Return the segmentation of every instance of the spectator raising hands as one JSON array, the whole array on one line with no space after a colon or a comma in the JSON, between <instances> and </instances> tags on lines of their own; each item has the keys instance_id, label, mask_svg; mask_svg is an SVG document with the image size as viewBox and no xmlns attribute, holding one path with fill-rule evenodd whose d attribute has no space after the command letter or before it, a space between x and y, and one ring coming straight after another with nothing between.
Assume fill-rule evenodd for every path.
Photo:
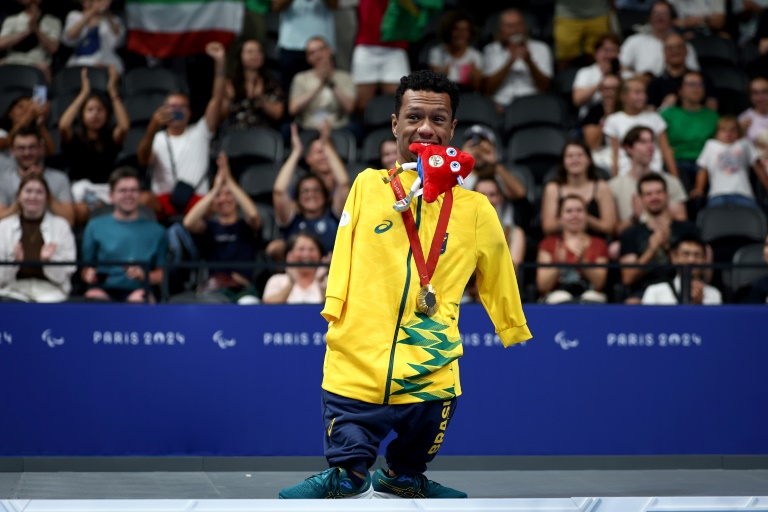
<instances>
[{"instance_id":1,"label":"spectator raising hands","mask_svg":"<svg viewBox=\"0 0 768 512\"><path fill-rule=\"evenodd\" d=\"M206 54L214 61L214 72L212 93L203 117L190 126L191 110L188 96L182 93L171 93L166 97L163 105L156 110L137 149L137 160L141 166L151 166L151 192L143 194L142 203L150 207L160 215L166 217L185 213L210 190L207 178L210 142L219 125L225 86L225 49L221 43L211 42L206 47Z\"/></svg>"},{"instance_id":2,"label":"spectator raising hands","mask_svg":"<svg viewBox=\"0 0 768 512\"><path fill-rule=\"evenodd\" d=\"M203 237L203 256L206 261L215 263L232 262L255 262L257 248L260 244L262 221L255 204L232 177L227 157L224 152L220 152L217 159L217 173L211 190L197 203L192 207L183 220L184 227L192 233ZM204 287L204 291L223 294L235 302L242 304L250 304L258 302L256 289L252 283L252 269L235 267L215 266ZM215 214L208 218L207 213Z\"/></svg>"},{"instance_id":3,"label":"spectator raising hands","mask_svg":"<svg viewBox=\"0 0 768 512\"><path fill-rule=\"evenodd\" d=\"M257 126L267 126L277 129L285 111L285 94L277 81L266 67L264 53L261 43L251 38L242 43L238 58L235 62L231 77L226 82L225 95L222 111L227 129L245 129Z\"/></svg>"},{"instance_id":4,"label":"spectator raising hands","mask_svg":"<svg viewBox=\"0 0 768 512\"><path fill-rule=\"evenodd\" d=\"M114 67L110 67L107 91L111 100L111 104L102 95L92 92L86 68L81 70L81 91L59 119L59 130L63 152L67 162L75 203L76 222L83 225L87 222L90 211L100 204L109 204L109 193L108 178L114 167L119 153L123 146L130 124L127 112L118 93L118 74ZM77 119L79 126L78 131L73 131L73 125ZM110 126L112 111L116 122L114 126Z\"/></svg>"},{"instance_id":5,"label":"spectator raising hands","mask_svg":"<svg viewBox=\"0 0 768 512\"><path fill-rule=\"evenodd\" d=\"M0 159L0 171L14 162L10 152L11 140L15 132L24 127L34 126L40 134L43 140L43 147L45 155L52 155L55 151L55 145L47 126L47 122L50 110L48 102L40 102L27 95L22 95L11 103L0 122Z\"/></svg>"},{"instance_id":6,"label":"spectator raising hands","mask_svg":"<svg viewBox=\"0 0 768 512\"><path fill-rule=\"evenodd\" d=\"M48 208L51 212L65 218L70 225L74 225L74 206L72 200L70 182L66 174L58 170L47 168L44 163L44 153L41 133L35 125L27 125L19 128L11 137L11 151L14 161L12 166L7 168L0 176L0 219L16 212L16 196L21 181L26 175L41 174L47 183L50 192L49 197Z\"/></svg>"},{"instance_id":7,"label":"spectator raising hands","mask_svg":"<svg viewBox=\"0 0 768 512\"><path fill-rule=\"evenodd\" d=\"M74 10L68 13L61 39L64 44L74 49L72 55L67 62L67 66L113 66L119 74L123 73L123 62L115 51L123 45L126 29L121 19L110 11L112 0L81 0L82 6L82 11Z\"/></svg>"},{"instance_id":8,"label":"spectator raising hands","mask_svg":"<svg viewBox=\"0 0 768 512\"><path fill-rule=\"evenodd\" d=\"M40 6L42 0L21 0L23 10L17 14L6 17L0 30L0 51L6 51L2 64L16 64L36 67L42 70L49 83L51 80L51 65L53 56L58 50L61 31L61 21L55 16L43 13Z\"/></svg>"},{"instance_id":9,"label":"spectator raising hands","mask_svg":"<svg viewBox=\"0 0 768 512\"><path fill-rule=\"evenodd\" d=\"M289 196L289 189L294 179L303 150L303 146L296 124L291 124L291 152L282 167L273 186L273 202L277 224L281 229L285 238L301 231L313 232L319 237L326 251L332 251L339 219L349 192L349 177L330 139L330 127L325 122L321 127L320 136L309 144L305 160L309 168L309 173L298 179L294 187L295 200ZM266 251L272 260L281 261L285 250L284 241L279 239L271 241Z\"/></svg>"},{"instance_id":10,"label":"spectator raising hands","mask_svg":"<svg viewBox=\"0 0 768 512\"><path fill-rule=\"evenodd\" d=\"M333 53L327 42L321 37L313 37L306 43L306 58L312 69L296 73L291 82L288 107L290 116L294 116L299 126L304 129L320 128L324 122L329 122L333 128L345 127L349 124L350 116L354 109L356 97L356 91L351 76L348 72L334 68Z\"/></svg>"}]
</instances>

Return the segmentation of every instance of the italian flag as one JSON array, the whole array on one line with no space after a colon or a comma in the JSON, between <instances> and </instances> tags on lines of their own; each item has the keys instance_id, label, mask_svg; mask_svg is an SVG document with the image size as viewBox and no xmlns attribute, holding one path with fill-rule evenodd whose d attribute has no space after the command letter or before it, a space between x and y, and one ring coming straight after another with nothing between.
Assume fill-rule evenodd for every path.
<instances>
[{"instance_id":1,"label":"italian flag","mask_svg":"<svg viewBox=\"0 0 768 512\"><path fill-rule=\"evenodd\" d=\"M160 58L189 55L203 53L206 43L216 40L228 46L241 31L243 15L243 0L126 0L125 8L128 31L127 50L141 54Z\"/></svg>"}]
</instances>

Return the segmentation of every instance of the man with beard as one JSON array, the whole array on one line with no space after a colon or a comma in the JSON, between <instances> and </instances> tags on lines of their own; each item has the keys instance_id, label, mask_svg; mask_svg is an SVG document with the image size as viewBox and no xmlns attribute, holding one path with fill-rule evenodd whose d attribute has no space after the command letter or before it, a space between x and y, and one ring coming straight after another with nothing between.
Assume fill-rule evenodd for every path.
<instances>
[{"instance_id":1,"label":"man with beard","mask_svg":"<svg viewBox=\"0 0 768 512\"><path fill-rule=\"evenodd\" d=\"M699 235L698 230L695 225L689 222L675 220L669 208L669 200L666 181L657 172L642 177L638 182L637 191L644 215L639 222L626 229L621 235L621 249L620 264L657 264L664 267L671 263L670 250L683 235ZM673 279L674 273L665 268L649 269L628 266L621 269L622 283L630 290L625 302L629 304L639 304L644 291L649 285Z\"/></svg>"}]
</instances>

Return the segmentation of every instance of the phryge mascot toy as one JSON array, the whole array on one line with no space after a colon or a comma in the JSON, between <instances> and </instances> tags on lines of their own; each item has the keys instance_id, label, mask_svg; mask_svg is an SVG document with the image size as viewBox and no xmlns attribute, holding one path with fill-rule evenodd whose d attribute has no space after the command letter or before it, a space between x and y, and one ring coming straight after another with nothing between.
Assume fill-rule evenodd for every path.
<instances>
[{"instance_id":1,"label":"phryge mascot toy","mask_svg":"<svg viewBox=\"0 0 768 512\"><path fill-rule=\"evenodd\" d=\"M393 169L387 177L382 178L384 182L388 183L404 170L417 170L418 176L406 197L396 201L393 207L397 212L402 212L408 208L412 198L423 195L425 201L429 203L433 202L442 194L457 184L462 184L474 167L474 158L470 155L455 148L422 143L414 143L409 146L409 150L418 156L416 163L404 163L399 169Z\"/></svg>"}]
</instances>

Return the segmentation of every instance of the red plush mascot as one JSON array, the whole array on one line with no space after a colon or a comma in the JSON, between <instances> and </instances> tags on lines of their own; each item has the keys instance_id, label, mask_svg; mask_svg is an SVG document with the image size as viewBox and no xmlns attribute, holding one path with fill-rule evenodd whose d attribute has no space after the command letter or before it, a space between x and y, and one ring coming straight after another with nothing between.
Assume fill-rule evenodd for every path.
<instances>
[{"instance_id":1,"label":"red plush mascot","mask_svg":"<svg viewBox=\"0 0 768 512\"><path fill-rule=\"evenodd\" d=\"M453 147L445 147L432 144L414 143L409 146L410 151L416 154L418 158L416 163L406 163L397 171L393 172L383 180L388 183L396 175L403 170L417 169L419 175L405 198L396 202L394 208L398 211L405 211L413 197L423 196L426 202L430 203L435 201L438 197L458 183L463 183L463 179L467 177L474 167L474 157Z\"/></svg>"}]
</instances>

